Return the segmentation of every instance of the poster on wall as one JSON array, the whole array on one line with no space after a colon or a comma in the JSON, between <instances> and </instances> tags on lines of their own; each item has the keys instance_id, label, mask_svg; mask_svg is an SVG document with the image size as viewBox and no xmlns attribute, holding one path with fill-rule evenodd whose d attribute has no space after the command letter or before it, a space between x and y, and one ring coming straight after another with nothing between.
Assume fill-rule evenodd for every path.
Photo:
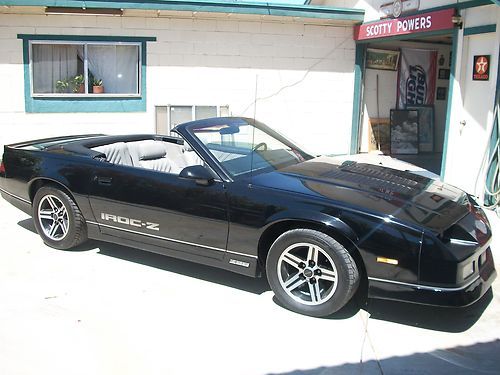
<instances>
[{"instance_id":1,"label":"poster on wall","mask_svg":"<svg viewBox=\"0 0 500 375\"><path fill-rule=\"evenodd\" d=\"M413 109L418 111L418 115L419 121L418 120L419 132L419 152L433 152L434 146L434 106L407 106L407 109Z\"/></svg>"},{"instance_id":2,"label":"poster on wall","mask_svg":"<svg viewBox=\"0 0 500 375\"><path fill-rule=\"evenodd\" d=\"M437 50L414 49L404 48L401 50L400 65L398 77L397 100L397 108L402 109L409 105L434 105L434 96L436 85Z\"/></svg>"},{"instance_id":3,"label":"poster on wall","mask_svg":"<svg viewBox=\"0 0 500 375\"><path fill-rule=\"evenodd\" d=\"M417 110L391 110L390 115L390 144L391 154L418 154L419 150L419 135L418 131L419 115Z\"/></svg>"},{"instance_id":4,"label":"poster on wall","mask_svg":"<svg viewBox=\"0 0 500 375\"><path fill-rule=\"evenodd\" d=\"M368 48L366 55L366 68L370 69L389 70L396 71L398 65L400 52L399 51Z\"/></svg>"}]
</instances>

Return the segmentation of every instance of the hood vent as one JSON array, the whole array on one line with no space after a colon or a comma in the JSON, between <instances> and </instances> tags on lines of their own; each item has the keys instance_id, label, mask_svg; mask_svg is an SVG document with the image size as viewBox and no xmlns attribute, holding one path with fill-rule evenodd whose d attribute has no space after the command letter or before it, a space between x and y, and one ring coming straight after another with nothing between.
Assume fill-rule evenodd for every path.
<instances>
[{"instance_id":1,"label":"hood vent","mask_svg":"<svg viewBox=\"0 0 500 375\"><path fill-rule=\"evenodd\" d=\"M360 186L367 187L383 193L389 193L391 192L408 195L417 195L428 183L430 180L424 177L415 175L414 178L408 178L408 172L402 172L400 176L397 170L383 168L363 163L344 163L338 168L327 172L323 176L329 178L346 181L357 184Z\"/></svg>"}]
</instances>

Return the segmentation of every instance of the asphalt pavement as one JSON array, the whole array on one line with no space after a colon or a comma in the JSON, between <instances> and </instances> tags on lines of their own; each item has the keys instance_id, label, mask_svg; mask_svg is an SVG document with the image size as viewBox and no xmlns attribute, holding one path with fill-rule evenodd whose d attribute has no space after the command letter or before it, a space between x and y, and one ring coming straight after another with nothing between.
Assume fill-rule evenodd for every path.
<instances>
[{"instance_id":1,"label":"asphalt pavement","mask_svg":"<svg viewBox=\"0 0 500 375\"><path fill-rule=\"evenodd\" d=\"M105 374L182 374L225 375L304 374L308 375L351 374L499 374L500 365L500 278L496 280L491 291L473 306L460 310L372 300L361 309L355 303L326 319L300 316L277 305L265 280L253 279L212 268L107 243L91 241L75 251L59 251L46 246L35 232L32 219L0 198L0 374L94 375ZM490 213L494 232L493 254L500 265L500 219Z\"/></svg>"}]
</instances>

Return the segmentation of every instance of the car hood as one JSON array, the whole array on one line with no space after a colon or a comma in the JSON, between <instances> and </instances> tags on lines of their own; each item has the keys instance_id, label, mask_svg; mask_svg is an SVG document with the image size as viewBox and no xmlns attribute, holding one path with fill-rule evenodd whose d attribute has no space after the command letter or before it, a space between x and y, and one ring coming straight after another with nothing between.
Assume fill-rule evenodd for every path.
<instances>
[{"instance_id":1,"label":"car hood","mask_svg":"<svg viewBox=\"0 0 500 375\"><path fill-rule=\"evenodd\" d=\"M269 173L255 176L253 181L254 185L285 190L325 198L349 209L353 209L390 218L411 226L417 226L441 233L466 215L469 211L470 204L467 196L462 190L435 180L408 172L380 166L350 161L339 164L336 160L326 157L320 157Z\"/></svg>"}]
</instances>

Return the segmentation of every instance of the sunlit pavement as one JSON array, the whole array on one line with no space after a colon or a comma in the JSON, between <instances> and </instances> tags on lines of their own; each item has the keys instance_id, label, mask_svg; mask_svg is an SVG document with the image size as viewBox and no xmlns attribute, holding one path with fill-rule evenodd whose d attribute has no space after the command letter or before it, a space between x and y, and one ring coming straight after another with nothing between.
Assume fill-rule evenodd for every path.
<instances>
[{"instance_id":1,"label":"sunlit pavement","mask_svg":"<svg viewBox=\"0 0 500 375\"><path fill-rule=\"evenodd\" d=\"M309 318L287 311L276 304L265 280L256 280L218 270L111 244L92 242L77 251L58 251L45 246L35 232L30 218L0 199L0 230L2 242L0 253L0 374L73 374L214 374L218 375L271 374L440 374L497 373L500 366L500 280L496 280L492 291L475 306L461 311L373 300L361 310L351 306L328 319ZM500 220L490 214L497 235L493 249L498 264L500 257Z\"/></svg>"}]
</instances>

